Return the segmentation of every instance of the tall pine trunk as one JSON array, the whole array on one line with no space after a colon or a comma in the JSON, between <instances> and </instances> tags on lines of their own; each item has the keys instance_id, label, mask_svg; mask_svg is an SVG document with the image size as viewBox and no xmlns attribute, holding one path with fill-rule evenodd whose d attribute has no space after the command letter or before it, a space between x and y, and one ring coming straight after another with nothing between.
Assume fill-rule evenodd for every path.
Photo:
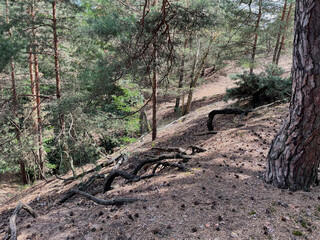
<instances>
[{"instance_id":1,"label":"tall pine trunk","mask_svg":"<svg viewBox=\"0 0 320 240\"><path fill-rule=\"evenodd\" d=\"M33 26L32 30L33 40L33 48L34 68L35 86L34 91L35 89L36 102L37 124L37 137L38 143L37 141L38 147L38 162L39 174L40 178L44 178L44 161L43 150L42 129L41 107L40 90L40 82L39 69L37 51L38 53L38 45L36 37L35 18L35 1L33 1L31 14L32 16Z\"/></svg>"},{"instance_id":2,"label":"tall pine trunk","mask_svg":"<svg viewBox=\"0 0 320 240\"><path fill-rule=\"evenodd\" d=\"M255 28L254 41L253 45L251 59L250 72L252 75L253 71L253 67L254 68L256 52L258 40L258 33L261 19L262 13L262 0L259 0L259 7L258 16Z\"/></svg>"},{"instance_id":3,"label":"tall pine trunk","mask_svg":"<svg viewBox=\"0 0 320 240\"><path fill-rule=\"evenodd\" d=\"M157 48L156 41L153 45L154 50L153 51L154 56L153 69L152 88L152 141L154 141L156 139L157 135L157 88L158 82L157 63Z\"/></svg>"},{"instance_id":4,"label":"tall pine trunk","mask_svg":"<svg viewBox=\"0 0 320 240\"><path fill-rule=\"evenodd\" d=\"M319 145L320 143L320 44L320 1L316 0L296 0L295 25L295 30L292 73L293 77L292 94L290 105L290 112L280 131L273 141L267 159L267 169L265 175L266 181L280 188L289 188L295 190L301 189L308 190L313 183L317 180L317 170L319 165L320 157Z\"/></svg>"},{"instance_id":5,"label":"tall pine trunk","mask_svg":"<svg viewBox=\"0 0 320 240\"><path fill-rule=\"evenodd\" d=\"M178 72L179 81L178 86L179 91L183 86L183 82L185 69L185 56L183 52L181 55L181 61L180 68ZM180 97L180 95L176 98L175 109L174 107L174 112L177 112L180 106L181 95ZM187 47L188 43L188 38L186 38L184 44L184 51Z\"/></svg>"},{"instance_id":6,"label":"tall pine trunk","mask_svg":"<svg viewBox=\"0 0 320 240\"><path fill-rule=\"evenodd\" d=\"M57 26L56 9L57 1L55 0L52 3L52 23L53 21L52 27L53 33L54 55L55 68L56 86L56 96L59 101L61 98L61 84L60 73L59 58L58 43ZM63 112L62 114L60 109L59 112L59 124L61 140L61 148L64 153L63 155L66 155L69 163L69 166L73 173L74 177L76 176L75 170L74 168L73 159L68 153L68 149L67 145L65 141L65 118Z\"/></svg>"},{"instance_id":7,"label":"tall pine trunk","mask_svg":"<svg viewBox=\"0 0 320 240\"><path fill-rule=\"evenodd\" d=\"M280 25L278 35L277 33L277 38L274 51L273 58L272 62L275 64L276 63L277 55L279 51L280 41L281 36L283 33L283 26L286 12L287 4L287 0L285 0L282 13Z\"/></svg>"},{"instance_id":8,"label":"tall pine trunk","mask_svg":"<svg viewBox=\"0 0 320 240\"><path fill-rule=\"evenodd\" d=\"M12 89L13 109L13 114L15 118L18 118L18 100L16 91L16 87L15 68L14 58L12 55L11 60L10 68L11 74L11 85ZM24 161L21 158L19 162L20 166L20 171L23 183L26 184L28 183L27 178L26 169ZM15 127L16 138L19 144L21 143L21 136L19 127L16 124ZM6 0L6 21L8 25L9 23L9 2L10 1ZM13 30L9 29L9 36L11 39L12 35L12 31Z\"/></svg>"},{"instance_id":9,"label":"tall pine trunk","mask_svg":"<svg viewBox=\"0 0 320 240\"><path fill-rule=\"evenodd\" d=\"M284 43L286 35L286 33L289 23L291 12L293 4L292 2L289 7L289 9L287 15L285 28L282 36L280 46L276 57L276 61L275 62L277 66L279 63L279 61L282 49L284 48Z\"/></svg>"}]
</instances>

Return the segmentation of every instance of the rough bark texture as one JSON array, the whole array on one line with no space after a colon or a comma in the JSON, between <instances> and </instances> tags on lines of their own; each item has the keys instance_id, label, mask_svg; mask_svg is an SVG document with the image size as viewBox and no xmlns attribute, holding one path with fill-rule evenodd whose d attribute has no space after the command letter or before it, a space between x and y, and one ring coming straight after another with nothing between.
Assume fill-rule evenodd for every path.
<instances>
[{"instance_id":1,"label":"rough bark texture","mask_svg":"<svg viewBox=\"0 0 320 240\"><path fill-rule=\"evenodd\" d=\"M293 75L292 96L290 104L290 112L280 131L272 143L268 156L265 177L266 181L280 188L289 188L295 190L301 189L308 190L313 183L317 180L317 170L320 158L319 146L320 142L320 1L316 0L296 0L296 7L295 34L294 42L293 61Z\"/></svg>"}]
</instances>

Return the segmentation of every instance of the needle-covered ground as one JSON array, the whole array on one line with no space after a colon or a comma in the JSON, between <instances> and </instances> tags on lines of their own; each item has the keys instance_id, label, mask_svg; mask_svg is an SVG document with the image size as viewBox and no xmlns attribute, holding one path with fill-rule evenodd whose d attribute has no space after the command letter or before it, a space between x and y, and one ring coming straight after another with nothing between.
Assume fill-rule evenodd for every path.
<instances>
[{"instance_id":1,"label":"needle-covered ground","mask_svg":"<svg viewBox=\"0 0 320 240\"><path fill-rule=\"evenodd\" d=\"M8 219L19 200L26 203L39 212L40 217L34 219L22 210L17 219L18 239L85 239L89 240L110 239L177 239L221 239L320 239L320 188L315 186L310 192L281 190L264 182L263 177L268 149L288 111L288 104L270 106L254 111L247 116L221 115L214 117L215 130L219 132L214 135L196 136L200 132L206 132L207 115L211 110L224 108L228 105L221 100L221 95L232 82L225 77L216 77L196 92L197 106L189 115L159 129L158 140L152 143L149 134L124 150L129 156L128 161L122 164L119 169L130 172L150 154L155 154L152 147L177 147L186 148L191 145L196 145L206 149L206 152L195 154L193 158L187 162L180 159L167 160L171 163L180 163L191 170L183 171L168 166L151 178L128 184L124 179L116 178L112 185L113 189L103 194L102 192L104 180L98 180L86 191L101 199L124 198L136 198L148 200L117 206L107 206L99 205L79 195L74 196L61 205L56 204L68 191L89 178L92 174L75 181L67 182L54 178L47 182L39 182L27 189L21 190L12 198L0 196L0 238L3 238L8 227ZM163 122L174 104L173 100L160 106ZM146 166L138 174L148 174L153 166ZM115 165L101 169L100 173L108 173ZM89 165L79 171L91 169L94 165Z\"/></svg>"}]
</instances>

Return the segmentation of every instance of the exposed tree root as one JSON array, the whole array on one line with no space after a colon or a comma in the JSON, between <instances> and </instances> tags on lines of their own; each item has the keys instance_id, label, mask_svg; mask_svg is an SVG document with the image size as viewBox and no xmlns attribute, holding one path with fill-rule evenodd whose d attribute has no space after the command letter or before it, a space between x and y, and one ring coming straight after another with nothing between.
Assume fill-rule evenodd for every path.
<instances>
[{"instance_id":1,"label":"exposed tree root","mask_svg":"<svg viewBox=\"0 0 320 240\"><path fill-rule=\"evenodd\" d=\"M188 170L184 165L175 163L161 162L159 163L157 162L167 159L176 159L180 158L186 161L188 161L194 156L191 156L179 153L175 153L177 154L165 154L158 156L154 156L149 159L146 160L141 162L134 170L132 174L122 171L117 170L113 171L109 174L105 183L104 186L103 192L109 191L111 189L111 185L115 178L119 176L131 182L134 181L140 181L138 180L149 178L154 176L157 168L162 165L162 166L166 167L167 166L176 167L182 170L186 171ZM138 176L137 174L141 168L148 164L152 165L156 163L158 163L155 167L152 174L151 175L143 176ZM172 148L170 148L170 152L172 150L176 150L181 151L181 149L177 148L176 149ZM201 148L196 147L195 149L201 150Z\"/></svg>"},{"instance_id":2,"label":"exposed tree root","mask_svg":"<svg viewBox=\"0 0 320 240\"><path fill-rule=\"evenodd\" d=\"M153 169L152 173L150 174L145 175L141 176L140 176L139 180L148 179L150 178L159 175L156 172L156 170L160 167L158 166L169 167L175 167L179 168L179 170L185 171L189 171L191 170L182 164L176 163L162 162L158 162L160 163L157 163Z\"/></svg>"},{"instance_id":3,"label":"exposed tree root","mask_svg":"<svg viewBox=\"0 0 320 240\"><path fill-rule=\"evenodd\" d=\"M39 216L38 213L29 206L21 202L19 202L9 220L9 227L8 232L4 238L4 240L10 239L13 240L17 240L17 234L16 219L21 209L23 209L28 212L31 216L35 218Z\"/></svg>"},{"instance_id":4,"label":"exposed tree root","mask_svg":"<svg viewBox=\"0 0 320 240\"><path fill-rule=\"evenodd\" d=\"M80 191L75 189L70 191L75 194L79 194L97 203L97 204L104 205L122 205L128 203L132 203L138 201L147 201L146 199L128 198L124 198L114 199L106 200L97 198L89 194L82 191Z\"/></svg>"},{"instance_id":5,"label":"exposed tree root","mask_svg":"<svg viewBox=\"0 0 320 240\"><path fill-rule=\"evenodd\" d=\"M139 180L140 178L140 177L136 175L130 174L123 171L118 170L114 170L108 175L106 181L104 185L104 188L103 193L110 190L111 189L111 185L115 178L119 176L127 180L132 180L130 181Z\"/></svg>"},{"instance_id":6,"label":"exposed tree root","mask_svg":"<svg viewBox=\"0 0 320 240\"><path fill-rule=\"evenodd\" d=\"M152 164L158 162L162 160L169 159L182 159L186 161L188 161L193 158L193 156L180 154L181 153L176 153L178 154L165 154L152 158L146 160L141 162L134 170L132 174L134 175L138 175L137 174L141 168L147 164Z\"/></svg>"},{"instance_id":7,"label":"exposed tree root","mask_svg":"<svg viewBox=\"0 0 320 240\"><path fill-rule=\"evenodd\" d=\"M253 110L245 110L238 108L236 109L230 109L214 110L210 112L208 116L207 127L209 131L213 131L214 128L213 123L213 119L215 115L222 114L234 114L238 115L242 114L246 115Z\"/></svg>"},{"instance_id":8,"label":"exposed tree root","mask_svg":"<svg viewBox=\"0 0 320 240\"><path fill-rule=\"evenodd\" d=\"M77 190L82 191L86 190L87 188L93 184L95 180L99 178L101 179L105 178L105 175L101 174L99 175L94 175L89 178L86 182L83 182L78 185ZM58 203L58 204L62 204L63 203L75 195L75 193L71 189Z\"/></svg>"},{"instance_id":9,"label":"exposed tree root","mask_svg":"<svg viewBox=\"0 0 320 240\"><path fill-rule=\"evenodd\" d=\"M122 162L127 158L123 157L114 168L112 172L109 173L107 177L104 175L95 175L90 178L85 182L80 184L77 188L72 190L65 195L57 204L62 204L73 196L77 193L83 193L89 196L94 197L82 191L86 190L97 178L106 178L103 189L103 193L110 190L112 184L116 177L121 177L131 182L152 177L156 175L156 171L159 166L168 167L175 167L181 170L186 171L190 170L182 164L177 163L161 162L159 161L170 159L182 159L186 162L195 157L190 155L185 154L186 150L179 148L167 148L164 150L174 151L178 151L178 153L170 154L165 154L157 156L152 156L148 159L142 162L134 169L132 173L128 173L123 171L118 170L118 168ZM152 172L152 174L143 176L138 176L137 173L147 164L151 165L156 164ZM190 146L193 154L206 151L206 150L200 147L196 146ZM158 150L163 150L159 148Z\"/></svg>"},{"instance_id":10,"label":"exposed tree root","mask_svg":"<svg viewBox=\"0 0 320 240\"><path fill-rule=\"evenodd\" d=\"M153 174L155 174L157 169L159 166L168 167L175 167L179 169L180 170L185 171L189 171L191 170L182 164L176 163L164 162L160 162L158 163L157 163L153 170Z\"/></svg>"}]
</instances>

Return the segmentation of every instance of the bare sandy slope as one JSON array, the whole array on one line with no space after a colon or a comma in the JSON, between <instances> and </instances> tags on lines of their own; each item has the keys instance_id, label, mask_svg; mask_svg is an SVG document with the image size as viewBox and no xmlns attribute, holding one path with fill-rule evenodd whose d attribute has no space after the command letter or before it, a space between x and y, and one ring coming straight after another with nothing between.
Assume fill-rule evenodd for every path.
<instances>
[{"instance_id":1,"label":"bare sandy slope","mask_svg":"<svg viewBox=\"0 0 320 240\"><path fill-rule=\"evenodd\" d=\"M56 204L69 189L89 177L68 184L53 178L49 183L39 182L32 187L21 192L15 197L5 201L0 208L0 238L4 237L4 231L8 225L8 219L18 200L28 203L42 215L38 219L33 219L22 211L17 222L19 235L18 239L85 239L89 240L110 239L177 239L280 239L319 239L320 219L320 190L317 186L309 192L292 192L275 188L262 180L268 148L287 113L288 104L284 104L255 111L244 117L236 116L217 116L214 121L215 129L219 131L217 135L196 136L197 133L206 131L206 115L213 109L227 107L218 95L226 86L213 90L208 87L198 90L196 98L205 99L199 102L199 107L196 111L166 127L160 128L158 141L151 143L149 134L124 150L130 155L128 162L120 168L130 172L138 163L146 158L146 154L152 154L151 148L169 146L186 148L190 145L196 145L206 148L206 152L197 154L188 163L182 163L192 171L180 171L175 168L164 168L156 177L129 184L122 179L117 179L113 184L114 189L104 194L99 193L95 196L104 199L124 197L144 198L146 202L141 201L126 205L105 207L79 196L74 197L61 205ZM91 193L102 188L103 181L98 181L87 191ZM139 174L149 173L150 169L142 169ZM107 173L113 166L109 169L102 169L101 173ZM200 105L207 104L207 98L211 99L210 105ZM181 161L177 159L170 162Z\"/></svg>"}]
</instances>

